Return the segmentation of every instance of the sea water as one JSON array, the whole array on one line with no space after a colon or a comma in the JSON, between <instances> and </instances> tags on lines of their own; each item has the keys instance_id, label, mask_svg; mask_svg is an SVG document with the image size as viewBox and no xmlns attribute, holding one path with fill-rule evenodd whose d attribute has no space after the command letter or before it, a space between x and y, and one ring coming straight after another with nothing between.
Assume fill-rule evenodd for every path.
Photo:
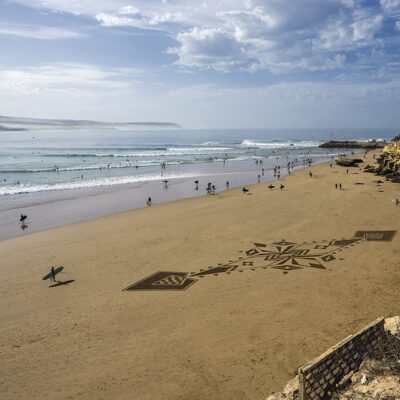
<instances>
[{"instance_id":1,"label":"sea water","mask_svg":"<svg viewBox=\"0 0 400 400\"><path fill-rule=\"evenodd\" d=\"M381 137L389 140L397 133L393 130L350 130L334 132L327 130L195 130L178 129L180 130L108 131L48 131L50 130L0 132L0 196L15 195L19 194L117 185L124 184L168 180L253 171L255 164L261 160L260 167L270 171L276 164L285 167L288 162L296 161L300 166L304 159L311 158L316 162L336 156L339 150L322 149L317 146L332 138L336 140L365 140L372 138Z\"/></svg>"}]
</instances>

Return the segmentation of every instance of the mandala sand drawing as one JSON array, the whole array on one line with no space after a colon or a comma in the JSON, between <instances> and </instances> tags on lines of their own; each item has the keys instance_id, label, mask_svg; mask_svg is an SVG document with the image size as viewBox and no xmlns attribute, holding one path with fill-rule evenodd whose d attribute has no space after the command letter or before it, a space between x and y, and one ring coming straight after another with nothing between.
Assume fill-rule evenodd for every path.
<instances>
[{"instance_id":1,"label":"mandala sand drawing","mask_svg":"<svg viewBox=\"0 0 400 400\"><path fill-rule=\"evenodd\" d=\"M291 271L309 268L326 270L326 264L337 259L337 254L347 248L358 244L364 241L391 241L398 231L357 231L353 238L309 243L310 242L296 243L283 240L269 244L255 242L253 247L246 251L239 251L243 254L235 260L231 260L227 263L201 270L197 272L187 272L159 271L123 289L129 291L152 290L184 290L191 286L201 278L218 275L223 273L228 274L232 272L243 272L247 270L255 271L257 269L271 269L280 270L286 274Z\"/></svg>"}]
</instances>

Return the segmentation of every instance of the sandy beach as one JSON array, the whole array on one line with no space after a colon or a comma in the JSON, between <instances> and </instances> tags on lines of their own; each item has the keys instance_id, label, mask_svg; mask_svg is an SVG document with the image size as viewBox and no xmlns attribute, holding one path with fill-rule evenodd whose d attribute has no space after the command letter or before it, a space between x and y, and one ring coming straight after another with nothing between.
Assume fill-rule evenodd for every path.
<instances>
[{"instance_id":1,"label":"sandy beach","mask_svg":"<svg viewBox=\"0 0 400 400\"><path fill-rule=\"evenodd\" d=\"M285 188L267 189L267 183L250 185L248 195L237 188L214 195L184 199L119 213L6 240L0 241L0 399L122 399L199 399L262 399L283 387L299 367L337 342L380 316L398 315L400 300L400 233L396 234L400 221L400 208L391 201L400 197L400 186L362 170L363 166L348 169L324 163L296 171L280 180ZM65 267L57 277L61 284L41 280L52 265ZM374 231L370 236L355 236L357 231ZM139 290L122 290L139 282ZM364 162L373 163L371 151ZM150 275L158 279L145 281ZM334 189L341 182L343 189Z\"/></svg>"}]
</instances>

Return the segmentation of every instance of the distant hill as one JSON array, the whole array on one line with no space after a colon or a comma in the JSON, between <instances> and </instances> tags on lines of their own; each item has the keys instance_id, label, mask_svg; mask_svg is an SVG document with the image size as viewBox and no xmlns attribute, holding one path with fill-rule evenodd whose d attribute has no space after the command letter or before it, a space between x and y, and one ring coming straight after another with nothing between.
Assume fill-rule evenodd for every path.
<instances>
[{"instance_id":1,"label":"distant hill","mask_svg":"<svg viewBox=\"0 0 400 400\"><path fill-rule=\"evenodd\" d=\"M72 129L77 130L94 129L105 130L103 129L118 130L141 129L177 129L182 127L178 124L169 122L131 122L125 123L82 120L46 119L0 116L0 131L3 131L45 129L59 130Z\"/></svg>"},{"instance_id":2,"label":"distant hill","mask_svg":"<svg viewBox=\"0 0 400 400\"><path fill-rule=\"evenodd\" d=\"M23 128L7 127L2 125L0 125L0 131L24 131L27 129Z\"/></svg>"}]
</instances>

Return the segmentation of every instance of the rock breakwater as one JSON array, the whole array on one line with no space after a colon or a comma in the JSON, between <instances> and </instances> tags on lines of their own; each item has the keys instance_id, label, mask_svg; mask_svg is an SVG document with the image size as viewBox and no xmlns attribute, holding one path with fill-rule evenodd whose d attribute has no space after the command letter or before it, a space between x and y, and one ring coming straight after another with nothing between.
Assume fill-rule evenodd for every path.
<instances>
[{"instance_id":1,"label":"rock breakwater","mask_svg":"<svg viewBox=\"0 0 400 400\"><path fill-rule=\"evenodd\" d=\"M346 149L354 148L358 148L365 149L369 150L378 148L382 148L384 147L386 143L384 142L380 142L374 141L370 142L354 141L329 141L325 143L324 143L319 146L321 148L348 148Z\"/></svg>"}]
</instances>

